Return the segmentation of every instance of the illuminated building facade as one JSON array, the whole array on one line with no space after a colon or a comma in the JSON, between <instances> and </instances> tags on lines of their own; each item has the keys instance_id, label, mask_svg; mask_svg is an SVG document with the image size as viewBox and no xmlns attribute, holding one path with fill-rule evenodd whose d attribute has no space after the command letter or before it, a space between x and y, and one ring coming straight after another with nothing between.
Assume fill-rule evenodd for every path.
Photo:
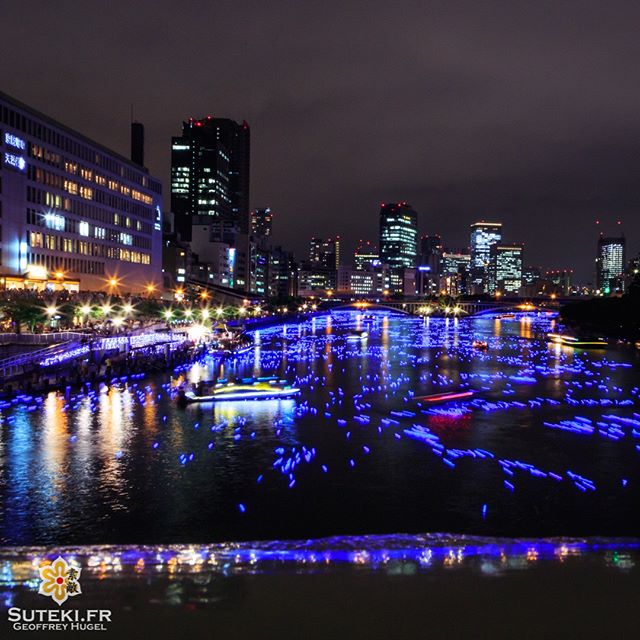
<instances>
[{"instance_id":1,"label":"illuminated building facade","mask_svg":"<svg viewBox=\"0 0 640 640\"><path fill-rule=\"evenodd\" d=\"M320 268L332 270L337 270L340 263L340 237L338 236L334 239L330 238L324 239L316 237L312 237L309 247L309 261L312 268Z\"/></svg>"},{"instance_id":2,"label":"illuminated building facade","mask_svg":"<svg viewBox=\"0 0 640 640\"><path fill-rule=\"evenodd\" d=\"M337 288L337 271L329 270L310 269L307 265L299 268L297 276L298 284L298 295L305 297L314 296L323 297Z\"/></svg>"},{"instance_id":3,"label":"illuminated building facade","mask_svg":"<svg viewBox=\"0 0 640 640\"><path fill-rule=\"evenodd\" d=\"M398 203L383 203L380 210L380 261L389 266L390 280L390 293L403 293L404 287L404 277L405 269L415 269L417 261L417 215L410 205L405 202Z\"/></svg>"},{"instance_id":4,"label":"illuminated building facade","mask_svg":"<svg viewBox=\"0 0 640 640\"><path fill-rule=\"evenodd\" d=\"M440 271L440 290L448 295L454 296L467 294L469 287L471 258L470 254L460 251L444 251L442 255Z\"/></svg>"},{"instance_id":5,"label":"illuminated building facade","mask_svg":"<svg viewBox=\"0 0 640 640\"><path fill-rule=\"evenodd\" d=\"M610 237L600 236L598 242L596 265L597 286L598 292L602 295L607 295L624 292L624 274L626 261L625 257L626 241L624 237Z\"/></svg>"},{"instance_id":6,"label":"illuminated building facade","mask_svg":"<svg viewBox=\"0 0 640 640\"><path fill-rule=\"evenodd\" d=\"M519 244L508 244L499 243L491 245L489 270L488 289L489 293L493 294L498 292L502 294L511 295L517 295L522 285L523 259L523 245Z\"/></svg>"},{"instance_id":7,"label":"illuminated building facade","mask_svg":"<svg viewBox=\"0 0 640 640\"><path fill-rule=\"evenodd\" d=\"M344 293L362 297L381 296L385 288L385 278L388 275L385 269L378 265L377 267L369 269L359 269L348 266L342 266L338 269L337 284L337 289L339 293Z\"/></svg>"},{"instance_id":8,"label":"illuminated building facade","mask_svg":"<svg viewBox=\"0 0 640 640\"><path fill-rule=\"evenodd\" d=\"M248 291L251 285L251 264L249 195L250 173L250 129L246 121L241 124L229 119L209 116L201 119L190 119L183 123L182 136L172 138L171 161L171 209L175 217L175 229L182 241L191 241L194 224L210 226L217 235L212 241L225 242L233 249L234 274L232 288ZM198 257L202 263L211 263L216 257L203 253Z\"/></svg>"},{"instance_id":9,"label":"illuminated building facade","mask_svg":"<svg viewBox=\"0 0 640 640\"><path fill-rule=\"evenodd\" d=\"M489 279L489 270L491 246L501 241L502 237L502 223L480 222L475 222L471 227L471 262L470 266L471 274L471 293L484 293L488 291Z\"/></svg>"},{"instance_id":10,"label":"illuminated building facade","mask_svg":"<svg viewBox=\"0 0 640 640\"><path fill-rule=\"evenodd\" d=\"M81 290L121 292L142 292L149 286L160 286L162 262L162 202L161 183L150 175L146 169L6 95L0 93L0 272L6 287L21 287L35 279L50 288L64 288L67 281L77 281Z\"/></svg>"},{"instance_id":11,"label":"illuminated building facade","mask_svg":"<svg viewBox=\"0 0 640 640\"><path fill-rule=\"evenodd\" d=\"M190 240L191 223L195 216L207 216L233 222L240 232L249 234L250 129L246 122L239 124L231 119L208 117L201 119L190 119L183 123L182 136L172 138L171 169L171 209L175 216L175 228L184 240Z\"/></svg>"}]
</instances>

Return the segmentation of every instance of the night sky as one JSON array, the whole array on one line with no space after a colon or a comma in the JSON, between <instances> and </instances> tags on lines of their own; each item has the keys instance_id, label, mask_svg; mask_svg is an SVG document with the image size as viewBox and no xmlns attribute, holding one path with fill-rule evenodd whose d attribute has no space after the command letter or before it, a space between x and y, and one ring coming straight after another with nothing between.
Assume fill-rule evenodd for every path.
<instances>
[{"instance_id":1,"label":"night sky","mask_svg":"<svg viewBox=\"0 0 640 640\"><path fill-rule=\"evenodd\" d=\"M0 89L123 154L128 155L130 110L146 125L146 164L165 184L165 209L169 206L169 138L179 133L183 118L211 115L249 121L252 129L252 207L270 205L275 210L275 240L303 255L310 235L342 234L348 252L359 237L377 239L380 201L408 200L419 213L421 233L440 233L449 247L468 245L468 225L478 219L504 221L505 240L526 242L525 263L576 268L579 279L591 282L599 218L604 232L615 232L618 218L628 239L628 257L640 250L640 2L485 1L361 2L197 2L166 0L91 2L2 0L0 46Z\"/></svg>"}]
</instances>

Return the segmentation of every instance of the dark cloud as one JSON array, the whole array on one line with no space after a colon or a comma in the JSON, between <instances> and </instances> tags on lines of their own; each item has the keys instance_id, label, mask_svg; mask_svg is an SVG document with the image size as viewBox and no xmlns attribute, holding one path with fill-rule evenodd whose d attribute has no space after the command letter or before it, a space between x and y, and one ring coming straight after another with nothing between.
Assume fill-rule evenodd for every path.
<instances>
[{"instance_id":1,"label":"dark cloud","mask_svg":"<svg viewBox=\"0 0 640 640\"><path fill-rule=\"evenodd\" d=\"M468 225L480 216L504 221L506 238L526 241L529 262L552 266L575 266L583 279L590 280L595 247L595 219L622 220L634 254L639 248L640 88L638 81L640 5L634 2L490 1L397 2L171 2L167 0L93 3L3 0L0 69L3 90L126 154L130 107L147 126L147 157L151 170L168 184L169 140L185 117L212 114L248 120L252 127L252 205L270 204L276 211L276 238L303 253L309 235L341 233L351 244L359 237L376 238L379 201L401 199L411 201L420 214L423 232L440 232L450 246L466 245Z\"/></svg>"}]
</instances>

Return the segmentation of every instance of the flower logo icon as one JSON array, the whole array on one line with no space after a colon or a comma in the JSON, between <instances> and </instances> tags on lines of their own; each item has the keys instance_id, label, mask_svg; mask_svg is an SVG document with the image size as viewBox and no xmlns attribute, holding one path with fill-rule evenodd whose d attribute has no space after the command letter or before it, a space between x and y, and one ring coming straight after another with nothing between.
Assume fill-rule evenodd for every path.
<instances>
[{"instance_id":1,"label":"flower logo icon","mask_svg":"<svg viewBox=\"0 0 640 640\"><path fill-rule=\"evenodd\" d=\"M51 564L39 567L39 572L41 580L38 593L50 597L59 605L63 604L70 597L81 594L81 590L79 580L81 569L71 565L65 560L59 556Z\"/></svg>"}]
</instances>

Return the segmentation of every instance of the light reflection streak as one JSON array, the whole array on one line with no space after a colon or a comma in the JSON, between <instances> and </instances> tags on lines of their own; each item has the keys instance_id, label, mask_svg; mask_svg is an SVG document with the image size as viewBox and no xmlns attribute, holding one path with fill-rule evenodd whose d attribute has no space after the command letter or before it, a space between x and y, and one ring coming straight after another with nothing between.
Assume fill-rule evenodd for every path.
<instances>
[{"instance_id":1,"label":"light reflection streak","mask_svg":"<svg viewBox=\"0 0 640 640\"><path fill-rule=\"evenodd\" d=\"M137 574L157 575L162 572L169 576L204 573L271 573L306 570L313 572L336 565L344 565L376 571L394 571L398 563L411 566L418 571L459 568L482 574L496 575L508 571L527 570L532 564L578 562L582 557L625 572L635 568L640 554L640 539L553 539L519 540L445 536L438 533L412 536L343 536L327 539L301 541L250 543L222 543L207 545L125 546L42 548L0 548L0 587L8 588L32 587L37 581L37 568L61 554L83 568L83 575L104 579Z\"/></svg>"}]
</instances>

